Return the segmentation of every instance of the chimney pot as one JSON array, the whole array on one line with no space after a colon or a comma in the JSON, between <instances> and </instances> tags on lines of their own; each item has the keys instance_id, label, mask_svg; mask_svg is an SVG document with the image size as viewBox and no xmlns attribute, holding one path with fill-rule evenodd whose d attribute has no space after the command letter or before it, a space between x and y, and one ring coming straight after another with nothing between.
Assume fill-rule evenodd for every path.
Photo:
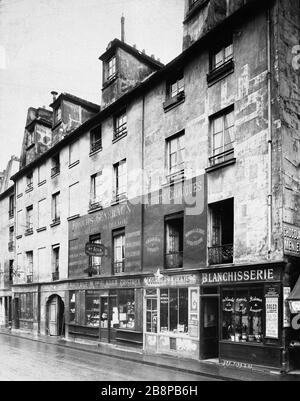
<instances>
[{"instance_id":1,"label":"chimney pot","mask_svg":"<svg viewBox=\"0 0 300 401\"><path fill-rule=\"evenodd\" d=\"M144 55L146 53L145 49L143 49L142 52Z\"/></svg>"},{"instance_id":2,"label":"chimney pot","mask_svg":"<svg viewBox=\"0 0 300 401\"><path fill-rule=\"evenodd\" d=\"M51 94L53 98L53 103L57 98L58 93L56 91L52 91Z\"/></svg>"}]
</instances>

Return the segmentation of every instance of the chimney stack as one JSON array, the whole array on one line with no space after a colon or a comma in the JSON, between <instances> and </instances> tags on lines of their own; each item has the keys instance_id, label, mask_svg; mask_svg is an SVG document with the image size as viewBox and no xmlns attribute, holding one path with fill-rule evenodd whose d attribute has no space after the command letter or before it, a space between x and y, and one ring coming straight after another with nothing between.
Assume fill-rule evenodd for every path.
<instances>
[{"instance_id":1,"label":"chimney stack","mask_svg":"<svg viewBox=\"0 0 300 401\"><path fill-rule=\"evenodd\" d=\"M55 102L57 98L58 93L56 91L52 91L51 94L53 98L53 102Z\"/></svg>"},{"instance_id":2,"label":"chimney stack","mask_svg":"<svg viewBox=\"0 0 300 401\"><path fill-rule=\"evenodd\" d=\"M125 42L125 18L123 14L122 13L121 22L121 41L124 42Z\"/></svg>"}]
</instances>

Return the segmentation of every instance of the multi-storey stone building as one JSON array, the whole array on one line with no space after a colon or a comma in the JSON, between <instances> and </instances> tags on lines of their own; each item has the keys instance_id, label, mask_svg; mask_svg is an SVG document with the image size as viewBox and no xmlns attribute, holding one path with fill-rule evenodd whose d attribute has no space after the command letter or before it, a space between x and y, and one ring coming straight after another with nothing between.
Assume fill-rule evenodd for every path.
<instances>
[{"instance_id":1,"label":"multi-storey stone building","mask_svg":"<svg viewBox=\"0 0 300 401\"><path fill-rule=\"evenodd\" d=\"M14 266L15 234L15 207L14 184L9 178L19 170L19 158L12 156L7 165L6 169L0 173L0 250L1 248L0 257L0 327L11 327L12 319L12 297L11 286L13 282Z\"/></svg>"},{"instance_id":2,"label":"multi-storey stone building","mask_svg":"<svg viewBox=\"0 0 300 401\"><path fill-rule=\"evenodd\" d=\"M15 256L18 273L13 284L14 327L52 335L64 334L68 339L106 342L143 347L144 351L200 359L234 361L286 371L299 363L296 351L289 346L292 340L300 339L299 333L291 328L291 319L286 300L291 290L297 299L299 268L298 230L299 178L299 74L293 62L293 47L299 43L299 2L294 0L260 1L186 0L184 25L183 52L166 66L120 40L112 41L100 59L103 63L102 108L65 93L54 99L51 134L48 116L27 121L25 136L30 125L44 125L29 147L24 139L21 170L13 177L16 184L17 235ZM31 146L36 149L35 158L27 158ZM41 141L45 146L35 147Z\"/></svg>"}]
</instances>

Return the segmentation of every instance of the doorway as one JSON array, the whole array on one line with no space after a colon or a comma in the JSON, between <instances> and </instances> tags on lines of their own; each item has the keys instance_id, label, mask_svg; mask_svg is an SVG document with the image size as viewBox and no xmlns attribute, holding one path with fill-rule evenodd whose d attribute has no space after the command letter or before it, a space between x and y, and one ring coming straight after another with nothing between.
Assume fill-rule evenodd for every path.
<instances>
[{"instance_id":1,"label":"doorway","mask_svg":"<svg viewBox=\"0 0 300 401\"><path fill-rule=\"evenodd\" d=\"M20 328L19 313L19 298L14 298L14 304L13 302L14 308L14 326L17 330L18 329Z\"/></svg>"},{"instance_id":2,"label":"doorway","mask_svg":"<svg viewBox=\"0 0 300 401\"><path fill-rule=\"evenodd\" d=\"M215 296L205 295L207 296L201 296L202 301L201 304L201 325L202 329L201 338L201 359L212 359L219 358L219 297Z\"/></svg>"},{"instance_id":3,"label":"doorway","mask_svg":"<svg viewBox=\"0 0 300 401\"><path fill-rule=\"evenodd\" d=\"M116 341L116 330L119 326L118 314L117 303L117 296L101 296L100 299L100 339L99 337L100 342L104 342L111 343Z\"/></svg>"},{"instance_id":4,"label":"doorway","mask_svg":"<svg viewBox=\"0 0 300 401\"><path fill-rule=\"evenodd\" d=\"M62 336L64 333L64 304L62 300L58 295L53 295L55 296L50 297L48 301L46 306L47 320L47 332L49 336Z\"/></svg>"}]
</instances>

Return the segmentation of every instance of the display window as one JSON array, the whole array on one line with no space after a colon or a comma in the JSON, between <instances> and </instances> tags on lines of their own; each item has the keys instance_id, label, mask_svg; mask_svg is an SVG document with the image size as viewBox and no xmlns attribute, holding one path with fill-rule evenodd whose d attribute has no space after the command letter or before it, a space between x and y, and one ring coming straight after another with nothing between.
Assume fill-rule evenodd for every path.
<instances>
[{"instance_id":1,"label":"display window","mask_svg":"<svg viewBox=\"0 0 300 401\"><path fill-rule=\"evenodd\" d=\"M71 323L75 323L76 317L76 292L74 291L70 291L69 296L69 322Z\"/></svg>"},{"instance_id":2,"label":"display window","mask_svg":"<svg viewBox=\"0 0 300 401\"><path fill-rule=\"evenodd\" d=\"M86 325L88 326L95 327L99 327L100 315L100 301L99 294L92 292L87 291L86 294L86 312L85 310L86 318Z\"/></svg>"},{"instance_id":3,"label":"display window","mask_svg":"<svg viewBox=\"0 0 300 401\"><path fill-rule=\"evenodd\" d=\"M188 289L162 289L160 292L160 330L162 333L179 334L188 334Z\"/></svg>"},{"instance_id":4,"label":"display window","mask_svg":"<svg viewBox=\"0 0 300 401\"><path fill-rule=\"evenodd\" d=\"M31 320L33 319L33 293L28 293L24 294L20 294L20 319Z\"/></svg>"},{"instance_id":5,"label":"display window","mask_svg":"<svg viewBox=\"0 0 300 401\"><path fill-rule=\"evenodd\" d=\"M118 314L119 328L124 329L132 329L132 331L135 327L135 301L134 290L120 290L118 293Z\"/></svg>"},{"instance_id":6,"label":"display window","mask_svg":"<svg viewBox=\"0 0 300 401\"><path fill-rule=\"evenodd\" d=\"M264 294L263 287L259 287L257 288L244 288L233 290L229 289L223 291L222 296L222 339L234 342L255 343L263 343L263 327L264 323L263 304Z\"/></svg>"},{"instance_id":7,"label":"display window","mask_svg":"<svg viewBox=\"0 0 300 401\"><path fill-rule=\"evenodd\" d=\"M157 333L157 327L158 309L157 290L147 290L146 293L146 331L149 333Z\"/></svg>"}]
</instances>

